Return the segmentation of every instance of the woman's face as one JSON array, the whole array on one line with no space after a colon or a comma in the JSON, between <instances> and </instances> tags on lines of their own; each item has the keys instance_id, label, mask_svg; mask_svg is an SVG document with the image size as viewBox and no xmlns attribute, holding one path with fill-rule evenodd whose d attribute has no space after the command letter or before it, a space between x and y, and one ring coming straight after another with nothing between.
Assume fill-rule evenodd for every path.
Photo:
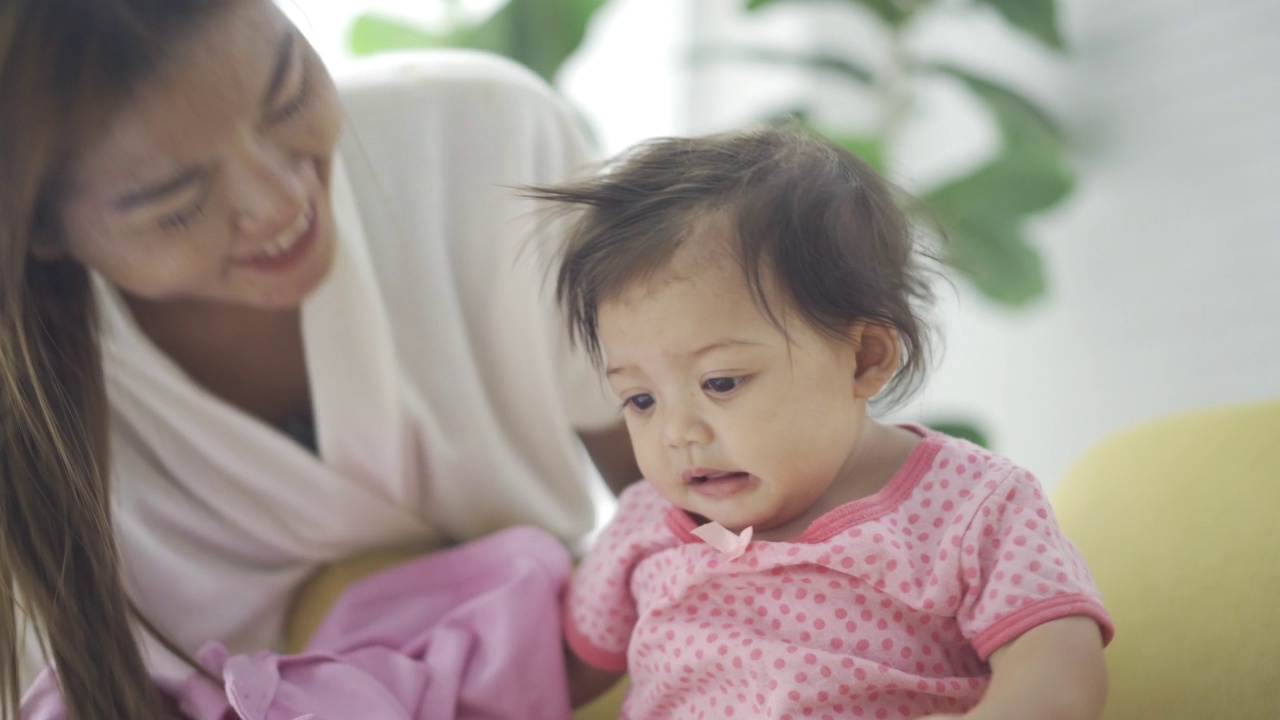
<instances>
[{"instance_id":1,"label":"woman's face","mask_svg":"<svg viewBox=\"0 0 1280 720\"><path fill-rule=\"evenodd\" d=\"M229 303L266 309L295 307L323 280L331 264L335 241L329 198L331 160L341 123L333 82L310 45L269 0L229 0L228 6L178 43L163 68L142 84L119 115L105 119L104 135L78 159L61 209L62 251L95 270L132 297L151 302L187 301Z\"/></svg>"}]
</instances>

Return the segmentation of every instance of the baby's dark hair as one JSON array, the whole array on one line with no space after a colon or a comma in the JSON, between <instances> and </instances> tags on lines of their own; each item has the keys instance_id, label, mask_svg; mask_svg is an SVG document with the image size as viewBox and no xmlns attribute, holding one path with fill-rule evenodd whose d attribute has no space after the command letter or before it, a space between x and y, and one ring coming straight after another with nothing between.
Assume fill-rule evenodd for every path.
<instances>
[{"instance_id":1,"label":"baby's dark hair","mask_svg":"<svg viewBox=\"0 0 1280 720\"><path fill-rule=\"evenodd\" d=\"M762 311L785 333L780 314L767 302L765 273L811 327L836 339L847 340L850 327L859 320L880 323L897 331L902 352L900 368L877 402L899 403L920 387L928 365L930 330L921 315L933 300L929 254L898 201L897 193L860 157L816 134L794 127L769 127L695 138L663 138L642 143L607 163L599 175L576 183L531 189L532 197L559 204L573 219L560 251L555 296L566 312L572 340L585 348L598 367L603 361L598 324L598 306L665 268L700 220L717 214L726 220L749 289Z\"/></svg>"}]
</instances>

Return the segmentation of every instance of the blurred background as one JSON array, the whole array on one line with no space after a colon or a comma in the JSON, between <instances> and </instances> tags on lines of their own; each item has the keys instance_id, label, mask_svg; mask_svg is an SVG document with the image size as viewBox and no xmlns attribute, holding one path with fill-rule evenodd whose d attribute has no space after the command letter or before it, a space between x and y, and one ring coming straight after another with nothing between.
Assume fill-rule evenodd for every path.
<instances>
[{"instance_id":1,"label":"blurred background","mask_svg":"<svg viewBox=\"0 0 1280 720\"><path fill-rule=\"evenodd\" d=\"M284 5L337 74L360 55L407 47L457 45L490 48L514 57L549 79L579 111L604 155L653 136L709 132L794 114L872 160L943 222L952 236L947 252L957 268L940 288L938 367L922 394L892 416L970 433L1029 468L1051 486L1075 457L1099 439L1137 421L1186 410L1280 396L1280 3L1273 0L592 0L285 0Z\"/></svg>"}]
</instances>

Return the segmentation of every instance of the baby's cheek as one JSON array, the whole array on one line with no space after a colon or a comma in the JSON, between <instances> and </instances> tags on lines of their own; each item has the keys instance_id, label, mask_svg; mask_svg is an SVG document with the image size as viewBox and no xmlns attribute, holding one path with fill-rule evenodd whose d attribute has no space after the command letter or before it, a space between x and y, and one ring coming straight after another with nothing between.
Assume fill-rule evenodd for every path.
<instances>
[{"instance_id":1,"label":"baby's cheek","mask_svg":"<svg viewBox=\"0 0 1280 720\"><path fill-rule=\"evenodd\" d=\"M829 414L811 413L798 418L795 422L781 425L770 436L773 451L780 456L788 458L788 463L808 477L830 479L845 462L854 445L855 439L855 429L844 424Z\"/></svg>"},{"instance_id":2,"label":"baby's cheek","mask_svg":"<svg viewBox=\"0 0 1280 720\"><path fill-rule=\"evenodd\" d=\"M630 424L628 428L638 465L644 477L652 481L660 480L668 471L668 463L665 450L659 438L654 437L652 433L634 429Z\"/></svg>"}]
</instances>

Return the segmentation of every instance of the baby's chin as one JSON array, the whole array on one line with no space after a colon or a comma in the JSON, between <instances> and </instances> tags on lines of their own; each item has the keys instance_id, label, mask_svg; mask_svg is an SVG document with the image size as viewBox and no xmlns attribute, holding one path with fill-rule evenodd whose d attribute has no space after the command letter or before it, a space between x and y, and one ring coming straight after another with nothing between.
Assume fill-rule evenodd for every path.
<instances>
[{"instance_id":1,"label":"baby's chin","mask_svg":"<svg viewBox=\"0 0 1280 720\"><path fill-rule=\"evenodd\" d=\"M735 533L740 534L750 527L754 533L758 533L771 530L786 523L780 523L770 517L747 516L737 515L730 513L720 513L704 514L697 511L685 509L692 519L699 524L714 522Z\"/></svg>"},{"instance_id":2,"label":"baby's chin","mask_svg":"<svg viewBox=\"0 0 1280 720\"><path fill-rule=\"evenodd\" d=\"M803 513L778 513L748 518L738 517L727 517L717 522L733 532L740 534L750 526L752 530L754 538L759 540L784 542L793 540L805 532L810 524L802 518Z\"/></svg>"}]
</instances>

